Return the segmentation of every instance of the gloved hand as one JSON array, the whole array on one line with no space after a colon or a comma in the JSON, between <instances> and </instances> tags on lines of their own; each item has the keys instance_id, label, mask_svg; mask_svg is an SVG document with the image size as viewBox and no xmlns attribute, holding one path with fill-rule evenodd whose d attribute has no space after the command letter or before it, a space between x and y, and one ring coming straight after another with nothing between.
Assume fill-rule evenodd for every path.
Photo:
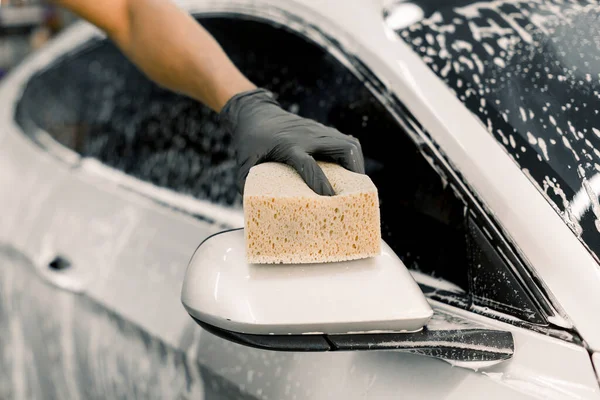
<instances>
[{"instance_id":1,"label":"gloved hand","mask_svg":"<svg viewBox=\"0 0 600 400\"><path fill-rule=\"evenodd\" d=\"M332 161L356 173L365 173L364 160L360 143L356 138L343 134L337 130L323 125L313 120L306 119L282 109L278 102L272 97L272 93L264 89L256 89L235 95L227 103L220 112L220 120L232 134L239 169L238 176L238 190L243 194L245 182L250 169L257 164L270 161L288 164L296 170L311 189L320 195L331 196L335 194L332 186L315 160Z\"/></svg>"}]
</instances>

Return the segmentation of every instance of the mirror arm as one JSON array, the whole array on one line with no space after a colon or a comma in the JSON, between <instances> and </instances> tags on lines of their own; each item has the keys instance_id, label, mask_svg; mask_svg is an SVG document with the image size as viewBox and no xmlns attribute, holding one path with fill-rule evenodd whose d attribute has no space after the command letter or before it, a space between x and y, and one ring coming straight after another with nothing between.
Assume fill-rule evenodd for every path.
<instances>
[{"instance_id":1,"label":"mirror arm","mask_svg":"<svg viewBox=\"0 0 600 400\"><path fill-rule=\"evenodd\" d=\"M195 319L202 328L223 339L247 346L266 350L277 351L311 352L338 351L393 350L424 355L449 361L462 363L473 362L498 362L510 359L514 353L514 343L512 333L507 331L483 329L423 330L413 333L373 333L330 335L317 334L311 335L259 335L239 333L230 331L210 325Z\"/></svg>"},{"instance_id":2,"label":"mirror arm","mask_svg":"<svg viewBox=\"0 0 600 400\"><path fill-rule=\"evenodd\" d=\"M449 361L470 362L478 362L501 361L509 359L514 355L514 342L511 332L498 330L478 329L431 330L426 329L413 333L396 333L341 335L329 335L329 340L340 350L395 350L424 355Z\"/></svg>"}]
</instances>

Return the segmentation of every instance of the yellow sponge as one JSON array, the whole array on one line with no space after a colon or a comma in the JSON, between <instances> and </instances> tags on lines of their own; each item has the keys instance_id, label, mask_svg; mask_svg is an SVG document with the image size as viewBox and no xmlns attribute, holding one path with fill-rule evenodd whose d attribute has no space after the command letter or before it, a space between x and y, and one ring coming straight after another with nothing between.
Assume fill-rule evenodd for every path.
<instances>
[{"instance_id":1,"label":"yellow sponge","mask_svg":"<svg viewBox=\"0 0 600 400\"><path fill-rule=\"evenodd\" d=\"M285 164L269 162L256 165L250 171L245 184L243 200L247 262L260 264L286 263L319 263L351 260L371 257L381 254L381 236L380 213L377 189L368 175L354 173L334 163L318 162L334 189L336 196L320 196L310 189L295 170Z\"/></svg>"}]
</instances>

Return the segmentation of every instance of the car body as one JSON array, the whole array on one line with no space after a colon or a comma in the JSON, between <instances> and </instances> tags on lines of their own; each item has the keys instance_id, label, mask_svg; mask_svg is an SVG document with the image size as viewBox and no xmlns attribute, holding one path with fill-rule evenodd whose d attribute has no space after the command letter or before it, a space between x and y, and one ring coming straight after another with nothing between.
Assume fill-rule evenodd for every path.
<instances>
[{"instance_id":1,"label":"car body","mask_svg":"<svg viewBox=\"0 0 600 400\"><path fill-rule=\"evenodd\" d=\"M563 141L573 165L553 153L549 138L514 123L513 115L527 122L534 107L519 109L519 97L504 86L480 92L474 83L498 78L508 63L507 50L535 42L531 31L547 32L550 24L573 24L576 16L597 15L598 6L583 2L456 1L441 6L433 2L384 2L368 0L266 0L196 1L178 2L212 32L242 71L258 84L274 91L285 108L336 127L361 139L367 168L380 193L383 237L411 271L436 314L512 333L515 352L509 360L490 366L444 360L399 351L281 352L253 348L226 340L199 327L181 307L180 292L187 264L198 244L214 233L243 225L240 197L235 188L233 152L213 113L190 100L156 87L140 74L95 27L79 22L10 72L0 89L0 158L0 324L0 398L259 398L264 399L457 398L600 398L595 366L600 348L600 271L596 254L594 156L593 118L584 120L591 132L573 132ZM490 54L485 38L500 44L504 55L486 61L474 48L478 44ZM506 109L498 111L492 96L503 96ZM594 87L597 77L584 78L581 87ZM560 172L560 165L580 172L574 176ZM578 121L570 115L564 133ZM472 90L462 94L459 78ZM516 131L503 132L502 120Z\"/></svg>"}]
</instances>

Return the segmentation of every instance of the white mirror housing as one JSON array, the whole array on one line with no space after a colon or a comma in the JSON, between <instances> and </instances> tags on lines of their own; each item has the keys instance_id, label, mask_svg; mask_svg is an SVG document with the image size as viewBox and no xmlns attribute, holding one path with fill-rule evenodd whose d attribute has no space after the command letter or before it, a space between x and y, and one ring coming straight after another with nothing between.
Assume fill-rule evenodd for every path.
<instances>
[{"instance_id":1,"label":"white mirror housing","mask_svg":"<svg viewBox=\"0 0 600 400\"><path fill-rule=\"evenodd\" d=\"M379 350L383 349L409 352L442 359L457 365L492 365L513 358L514 342L511 332L489 328L460 317L438 310L434 312L410 273L388 245L383 241L381 254L374 258L352 261L321 264L275 265L254 265L246 262L244 233L241 228L216 234L203 241L195 252L188 267L182 289L181 300L188 313L202 328L224 339L244 345L267 350L305 352Z\"/></svg>"},{"instance_id":2,"label":"white mirror housing","mask_svg":"<svg viewBox=\"0 0 600 400\"><path fill-rule=\"evenodd\" d=\"M238 229L219 233L208 238L198 247L189 264L183 285L181 300L188 313L197 320L225 330L241 333L259 335L336 334L379 332L413 332L421 330L433 316L433 311L417 284L402 262L387 244L383 241L381 254L376 257L359 260L320 264L247 264L245 256L245 241L243 229Z\"/></svg>"}]
</instances>

